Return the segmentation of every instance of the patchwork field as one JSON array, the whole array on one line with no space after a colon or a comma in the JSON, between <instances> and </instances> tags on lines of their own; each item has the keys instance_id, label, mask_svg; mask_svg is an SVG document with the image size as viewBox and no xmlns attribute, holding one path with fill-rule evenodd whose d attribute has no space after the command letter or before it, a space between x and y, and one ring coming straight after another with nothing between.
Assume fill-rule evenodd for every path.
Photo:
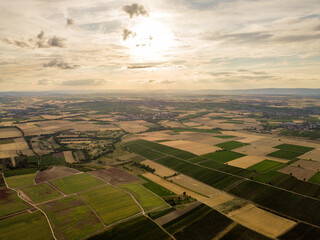
<instances>
[{"instance_id":1,"label":"patchwork field","mask_svg":"<svg viewBox=\"0 0 320 240\"><path fill-rule=\"evenodd\" d=\"M89 174L96 177L113 185L119 185L128 183L141 182L141 179L121 169L117 168L107 168L109 169L100 170L89 172Z\"/></svg>"},{"instance_id":2,"label":"patchwork field","mask_svg":"<svg viewBox=\"0 0 320 240\"><path fill-rule=\"evenodd\" d=\"M271 213L267 211L261 209L251 204L249 204L239 209L231 212L227 215L242 225L259 232L265 235L270 237L275 238L284 233L297 224L296 222L279 216Z\"/></svg>"},{"instance_id":3,"label":"patchwork field","mask_svg":"<svg viewBox=\"0 0 320 240\"><path fill-rule=\"evenodd\" d=\"M250 144L242 142L234 141L227 141L229 142L224 142L216 145L216 146L227 150L231 150L241 147L243 147Z\"/></svg>"},{"instance_id":4,"label":"patchwork field","mask_svg":"<svg viewBox=\"0 0 320 240\"><path fill-rule=\"evenodd\" d=\"M14 188L19 188L27 186L34 185L34 181L35 173L31 173L31 174L20 175L8 177L6 177L6 180L9 187Z\"/></svg>"},{"instance_id":5,"label":"patchwork field","mask_svg":"<svg viewBox=\"0 0 320 240\"><path fill-rule=\"evenodd\" d=\"M228 194L221 192L218 193L214 195L209 198L205 198L201 199L201 202L208 206L213 208L214 207L221 204L225 203L233 199L234 197Z\"/></svg>"},{"instance_id":6,"label":"patchwork field","mask_svg":"<svg viewBox=\"0 0 320 240\"><path fill-rule=\"evenodd\" d=\"M70 163L74 163L75 161L74 157L73 156L72 151L64 151L63 154L66 161L66 162Z\"/></svg>"},{"instance_id":7,"label":"patchwork field","mask_svg":"<svg viewBox=\"0 0 320 240\"><path fill-rule=\"evenodd\" d=\"M90 234L92 234L98 230L103 228L103 225L100 221L86 204L81 201L78 197L74 196L69 197L65 198L39 205L40 208L45 211L49 218L55 233L56 237L59 239L81 239Z\"/></svg>"},{"instance_id":8,"label":"patchwork field","mask_svg":"<svg viewBox=\"0 0 320 240\"><path fill-rule=\"evenodd\" d=\"M51 182L52 184L64 193L66 194L70 194L78 192L94 187L95 187L106 184L104 182L98 179L93 177L90 175L86 173L80 173L82 174L77 174L70 176L53 180Z\"/></svg>"},{"instance_id":9,"label":"patchwork field","mask_svg":"<svg viewBox=\"0 0 320 240\"><path fill-rule=\"evenodd\" d=\"M0 139L7 138L21 137L22 135L22 134L18 129L14 128L0 128Z\"/></svg>"},{"instance_id":10,"label":"patchwork field","mask_svg":"<svg viewBox=\"0 0 320 240\"><path fill-rule=\"evenodd\" d=\"M36 183L40 183L53 180L54 179L65 177L80 173L78 170L71 168L59 166L54 166L46 170L38 172L35 177L35 181Z\"/></svg>"},{"instance_id":11,"label":"patchwork field","mask_svg":"<svg viewBox=\"0 0 320 240\"><path fill-rule=\"evenodd\" d=\"M208 144L204 144L196 142L191 141L177 140L178 141L174 141L162 142L162 144L167 146L179 149L193 153L199 155L208 154L206 153L214 152L221 149L218 147L212 146Z\"/></svg>"},{"instance_id":12,"label":"patchwork field","mask_svg":"<svg viewBox=\"0 0 320 240\"><path fill-rule=\"evenodd\" d=\"M141 175L138 176L146 182L141 185L151 191L157 195L161 197L174 195L176 194L158 184L145 177Z\"/></svg>"},{"instance_id":13,"label":"patchwork field","mask_svg":"<svg viewBox=\"0 0 320 240\"><path fill-rule=\"evenodd\" d=\"M320 163L320 148L315 148L317 149L314 149L300 156L299 158L302 159L310 160L311 159L317 161L319 161Z\"/></svg>"},{"instance_id":14,"label":"patchwork field","mask_svg":"<svg viewBox=\"0 0 320 240\"><path fill-rule=\"evenodd\" d=\"M123 121L116 123L120 126L119 127L130 133L134 133L143 132L147 130L148 128L144 126L149 124L148 123L148 122L142 120L139 120L135 121Z\"/></svg>"},{"instance_id":15,"label":"patchwork field","mask_svg":"<svg viewBox=\"0 0 320 240\"><path fill-rule=\"evenodd\" d=\"M155 169L155 174L156 174L162 177L169 176L171 176L175 174L176 172L171 169L150 160L146 160L142 162L141 163L146 165L154 169Z\"/></svg>"},{"instance_id":16,"label":"patchwork field","mask_svg":"<svg viewBox=\"0 0 320 240\"><path fill-rule=\"evenodd\" d=\"M235 152L226 150L223 151L219 151L212 153L211 153L205 155L201 155L205 158L216 161L217 162L223 163L228 162L235 159L240 158L246 156L240 153ZM201 165L206 165L201 163Z\"/></svg>"},{"instance_id":17,"label":"patchwork field","mask_svg":"<svg viewBox=\"0 0 320 240\"><path fill-rule=\"evenodd\" d=\"M62 196L60 193L49 185L45 183L41 184L39 184L26 187L22 188L21 191L22 191L35 203L39 203L53 199Z\"/></svg>"},{"instance_id":18,"label":"patchwork field","mask_svg":"<svg viewBox=\"0 0 320 240\"><path fill-rule=\"evenodd\" d=\"M279 172L285 173L287 174L291 174L297 178L303 180L307 180L313 176L316 172L315 170L304 169L304 168L294 166L290 165L287 166L279 170Z\"/></svg>"},{"instance_id":19,"label":"patchwork field","mask_svg":"<svg viewBox=\"0 0 320 240\"><path fill-rule=\"evenodd\" d=\"M264 160L256 164L249 167L248 169L251 170L255 170L259 172L264 172L281 165L283 164L275 161L268 160Z\"/></svg>"},{"instance_id":20,"label":"patchwork field","mask_svg":"<svg viewBox=\"0 0 320 240\"><path fill-rule=\"evenodd\" d=\"M120 240L132 239L143 240L149 239L156 240L162 240L171 239L159 226L146 217L141 216L131 220L127 221L123 224L117 225L104 232L90 238L90 240L101 240L105 239Z\"/></svg>"},{"instance_id":21,"label":"patchwork field","mask_svg":"<svg viewBox=\"0 0 320 240\"><path fill-rule=\"evenodd\" d=\"M314 149L314 148L303 146L288 144L282 144L275 147L273 147L281 150L279 150L268 154L268 156L280 158L287 159L289 160L294 159L301 155L305 154L305 153Z\"/></svg>"},{"instance_id":22,"label":"patchwork field","mask_svg":"<svg viewBox=\"0 0 320 240\"><path fill-rule=\"evenodd\" d=\"M18 197L16 192L4 187L1 187L0 190L0 217L19 212L27 209L31 209L32 207L24 201L22 200Z\"/></svg>"},{"instance_id":23,"label":"patchwork field","mask_svg":"<svg viewBox=\"0 0 320 240\"><path fill-rule=\"evenodd\" d=\"M247 168L251 166L259 163L263 161L264 161L265 158L257 156L245 156L240 158L239 158L228 162L228 166L229 165L241 168Z\"/></svg>"},{"instance_id":24,"label":"patchwork field","mask_svg":"<svg viewBox=\"0 0 320 240\"><path fill-rule=\"evenodd\" d=\"M40 211L37 211L32 213L27 212L14 216L4 219L0 220L0 239L6 240L7 239L14 239L37 240L52 240L52 235L49 226L45 217Z\"/></svg>"},{"instance_id":25,"label":"patchwork field","mask_svg":"<svg viewBox=\"0 0 320 240\"><path fill-rule=\"evenodd\" d=\"M166 180L151 173L146 173L142 175L152 181L175 193L179 195L182 195L185 191L186 193L186 194L196 199L201 199L205 198L205 197L201 195L187 189L170 182Z\"/></svg>"},{"instance_id":26,"label":"patchwork field","mask_svg":"<svg viewBox=\"0 0 320 240\"><path fill-rule=\"evenodd\" d=\"M133 215L140 212L141 210L134 200L133 200L131 196L123 191L111 186L107 185L100 188L88 191L84 193L80 194L80 197L90 205L95 211L106 225L108 225L112 223Z\"/></svg>"},{"instance_id":27,"label":"patchwork field","mask_svg":"<svg viewBox=\"0 0 320 240\"><path fill-rule=\"evenodd\" d=\"M153 193L142 186L138 184L124 184L126 185L121 185L120 187L129 192L130 192L143 208L146 212L157 210L160 210L168 208L169 206L165 201Z\"/></svg>"},{"instance_id":28,"label":"patchwork field","mask_svg":"<svg viewBox=\"0 0 320 240\"><path fill-rule=\"evenodd\" d=\"M210 196L218 193L218 190L215 189L210 186L203 183L185 175L181 174L178 175L173 177L168 178L168 180L173 182L185 188L195 192L206 196Z\"/></svg>"}]
</instances>

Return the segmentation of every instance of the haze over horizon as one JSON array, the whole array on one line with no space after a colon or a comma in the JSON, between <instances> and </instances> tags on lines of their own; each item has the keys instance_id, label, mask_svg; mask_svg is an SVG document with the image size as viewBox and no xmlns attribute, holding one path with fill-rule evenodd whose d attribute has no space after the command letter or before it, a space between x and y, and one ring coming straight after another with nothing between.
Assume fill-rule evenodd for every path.
<instances>
[{"instance_id":1,"label":"haze over horizon","mask_svg":"<svg viewBox=\"0 0 320 240\"><path fill-rule=\"evenodd\" d=\"M0 91L92 90L104 90L119 89L130 90L185 89L245 89L268 88L320 88L320 3L316 0L307 1L287 0L278 1L272 0L180 0L146 1L58 0L54 1L34 0L2 0L0 6Z\"/></svg>"}]
</instances>

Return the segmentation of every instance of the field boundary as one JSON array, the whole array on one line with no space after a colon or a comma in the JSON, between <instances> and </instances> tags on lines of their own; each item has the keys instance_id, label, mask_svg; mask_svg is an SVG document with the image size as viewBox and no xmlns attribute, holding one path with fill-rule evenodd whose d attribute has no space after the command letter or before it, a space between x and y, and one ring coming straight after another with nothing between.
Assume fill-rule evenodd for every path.
<instances>
[{"instance_id":1,"label":"field boundary","mask_svg":"<svg viewBox=\"0 0 320 240\"><path fill-rule=\"evenodd\" d=\"M52 235L52 237L55 239L53 240L57 240L57 239L54 233L52 226L48 217L46 213L41 209L34 204L29 202L20 196L19 192L18 191L14 189L9 187L7 183L4 175L3 172L1 173L4 180L5 184L7 188L16 192L18 197L32 206L37 209L44 214L45 217L47 221L51 231Z\"/></svg>"}]
</instances>

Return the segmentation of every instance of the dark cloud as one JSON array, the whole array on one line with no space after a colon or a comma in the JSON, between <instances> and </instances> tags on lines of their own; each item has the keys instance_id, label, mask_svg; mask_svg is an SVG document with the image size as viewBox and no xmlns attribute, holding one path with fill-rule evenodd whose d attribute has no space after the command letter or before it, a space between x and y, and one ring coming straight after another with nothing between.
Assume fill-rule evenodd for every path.
<instances>
[{"instance_id":1,"label":"dark cloud","mask_svg":"<svg viewBox=\"0 0 320 240\"><path fill-rule=\"evenodd\" d=\"M8 38L1 40L5 43L17 46L23 48L48 48L55 47L62 48L66 47L65 39L55 36L50 36L46 37L44 31L41 31L35 38L31 38L27 40L15 40Z\"/></svg>"},{"instance_id":2,"label":"dark cloud","mask_svg":"<svg viewBox=\"0 0 320 240\"><path fill-rule=\"evenodd\" d=\"M145 83L150 84L156 82L156 80L150 80Z\"/></svg>"},{"instance_id":3,"label":"dark cloud","mask_svg":"<svg viewBox=\"0 0 320 240\"><path fill-rule=\"evenodd\" d=\"M74 25L74 20L70 18L65 19L67 20L67 26L71 26Z\"/></svg>"},{"instance_id":4,"label":"dark cloud","mask_svg":"<svg viewBox=\"0 0 320 240\"><path fill-rule=\"evenodd\" d=\"M154 66L148 65L130 65L132 66L127 66L128 69L142 69L147 68L151 68Z\"/></svg>"},{"instance_id":5,"label":"dark cloud","mask_svg":"<svg viewBox=\"0 0 320 240\"><path fill-rule=\"evenodd\" d=\"M134 4L123 6L122 9L123 11L129 14L130 18L132 18L134 16L140 16L138 15L148 16L148 12L147 11L144 7L145 6L140 5L136 3L132 3Z\"/></svg>"},{"instance_id":6,"label":"dark cloud","mask_svg":"<svg viewBox=\"0 0 320 240\"><path fill-rule=\"evenodd\" d=\"M101 79L81 79L79 80L66 80L61 82L61 85L66 86L95 86L102 85L105 81Z\"/></svg>"},{"instance_id":7,"label":"dark cloud","mask_svg":"<svg viewBox=\"0 0 320 240\"><path fill-rule=\"evenodd\" d=\"M52 60L48 63L43 64L44 67L54 67L62 69L74 69L80 67L79 65L72 64L64 62L63 60L55 59L53 60Z\"/></svg>"},{"instance_id":8,"label":"dark cloud","mask_svg":"<svg viewBox=\"0 0 320 240\"><path fill-rule=\"evenodd\" d=\"M320 34L313 34L309 35L307 34L305 35L290 35L282 37L280 37L276 40L279 42L291 43L292 42L300 42L314 40L319 40L320 38Z\"/></svg>"},{"instance_id":9,"label":"dark cloud","mask_svg":"<svg viewBox=\"0 0 320 240\"><path fill-rule=\"evenodd\" d=\"M136 35L136 33L132 32L132 31L125 28L123 31L122 37L123 35L123 40L125 41L131 36L133 39Z\"/></svg>"}]
</instances>

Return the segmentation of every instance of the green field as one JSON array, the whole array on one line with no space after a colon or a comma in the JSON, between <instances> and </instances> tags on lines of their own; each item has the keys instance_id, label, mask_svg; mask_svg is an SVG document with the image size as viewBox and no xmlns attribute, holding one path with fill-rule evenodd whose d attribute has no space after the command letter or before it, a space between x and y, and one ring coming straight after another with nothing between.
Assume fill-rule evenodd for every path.
<instances>
[{"instance_id":1,"label":"green field","mask_svg":"<svg viewBox=\"0 0 320 240\"><path fill-rule=\"evenodd\" d=\"M96 189L80 194L81 198L85 200L95 211L100 217L107 226L112 223L135 214L141 211L139 207L130 195L121 190L111 186L107 185L106 186Z\"/></svg>"},{"instance_id":2,"label":"green field","mask_svg":"<svg viewBox=\"0 0 320 240\"><path fill-rule=\"evenodd\" d=\"M258 163L252 166L251 166L248 168L247 169L251 170L255 170L259 172L263 172L267 171L276 167L276 166L283 165L283 163L278 162L269 160L265 160L263 161Z\"/></svg>"},{"instance_id":3,"label":"green field","mask_svg":"<svg viewBox=\"0 0 320 240\"><path fill-rule=\"evenodd\" d=\"M22 200L18 197L16 192L7 188L0 188L0 217L1 217L14 213L28 209L33 208L29 204Z\"/></svg>"},{"instance_id":4,"label":"green field","mask_svg":"<svg viewBox=\"0 0 320 240\"><path fill-rule=\"evenodd\" d=\"M320 172L317 172L316 174L311 177L308 181L314 183L320 184Z\"/></svg>"},{"instance_id":5,"label":"green field","mask_svg":"<svg viewBox=\"0 0 320 240\"><path fill-rule=\"evenodd\" d=\"M132 183L134 184L129 184L121 185L120 187L129 192L130 192L143 208L146 212L153 210L159 210L164 209L169 207L165 202L165 201L139 184L136 184Z\"/></svg>"},{"instance_id":6,"label":"green field","mask_svg":"<svg viewBox=\"0 0 320 240\"><path fill-rule=\"evenodd\" d=\"M103 225L97 217L92 213L91 209L76 196L71 196L66 198L65 198L54 201L40 205L39 207L46 212L49 218L57 238L60 239L76 240L81 239L103 228Z\"/></svg>"},{"instance_id":7,"label":"green field","mask_svg":"<svg viewBox=\"0 0 320 240\"><path fill-rule=\"evenodd\" d=\"M191 215L191 219L189 215L189 222L185 222L184 215L180 217L187 225L182 229L175 233L174 235L177 240L182 239L188 239L210 240L212 239L229 225L232 223L232 220L220 213L212 209L210 212L206 214L196 221L194 223L195 216Z\"/></svg>"},{"instance_id":8,"label":"green field","mask_svg":"<svg viewBox=\"0 0 320 240\"><path fill-rule=\"evenodd\" d=\"M228 135L222 135L220 136L211 136L214 137L222 139L226 139L233 138L236 136Z\"/></svg>"},{"instance_id":9,"label":"green field","mask_svg":"<svg viewBox=\"0 0 320 240\"><path fill-rule=\"evenodd\" d=\"M231 151L226 150L224 151L219 151L203 155L201 156L208 159L213 160L217 162L223 163L242 157L246 155L239 153Z\"/></svg>"},{"instance_id":10,"label":"green field","mask_svg":"<svg viewBox=\"0 0 320 240\"><path fill-rule=\"evenodd\" d=\"M0 221L0 239L10 239L15 240L13 239L36 240L52 240L52 234L46 219L43 214L39 211L36 212L32 213L27 212L8 218L4 219Z\"/></svg>"},{"instance_id":11,"label":"green field","mask_svg":"<svg viewBox=\"0 0 320 240\"><path fill-rule=\"evenodd\" d=\"M86 173L82 173L84 174L77 174L63 178L52 180L51 183L64 193L66 194L70 194L78 192L94 187L105 184L104 182Z\"/></svg>"},{"instance_id":12,"label":"green field","mask_svg":"<svg viewBox=\"0 0 320 240\"><path fill-rule=\"evenodd\" d=\"M49 185L45 183L42 184L34 185L22 188L21 190L35 203L38 203L53 199L54 199L61 196L61 194L56 190Z\"/></svg>"},{"instance_id":13,"label":"green field","mask_svg":"<svg viewBox=\"0 0 320 240\"><path fill-rule=\"evenodd\" d=\"M298 223L297 225L282 235L278 237L278 239L283 240L290 240L295 239L304 240L308 240L319 239L320 233L320 229L303 223Z\"/></svg>"},{"instance_id":14,"label":"green field","mask_svg":"<svg viewBox=\"0 0 320 240\"><path fill-rule=\"evenodd\" d=\"M249 145L248 143L244 143L236 141L227 141L229 142L219 143L221 144L216 144L215 146L226 149L227 150L231 150L241 147L248 145Z\"/></svg>"},{"instance_id":15,"label":"green field","mask_svg":"<svg viewBox=\"0 0 320 240\"><path fill-rule=\"evenodd\" d=\"M42 156L41 157L40 165L46 165L44 166L51 165L56 165L65 164L66 162L64 157L55 157L51 154Z\"/></svg>"},{"instance_id":16,"label":"green field","mask_svg":"<svg viewBox=\"0 0 320 240\"><path fill-rule=\"evenodd\" d=\"M14 188L19 188L27 186L34 185L34 181L35 173L31 173L31 174L22 175L18 175L9 177L6 177L6 180L9 187Z\"/></svg>"},{"instance_id":17,"label":"green field","mask_svg":"<svg viewBox=\"0 0 320 240\"><path fill-rule=\"evenodd\" d=\"M301 155L305 154L305 153L314 149L314 148L307 147L303 146L288 144L283 144L273 147L281 150L270 153L266 156L269 156L286 159L291 160L296 158Z\"/></svg>"},{"instance_id":18,"label":"green field","mask_svg":"<svg viewBox=\"0 0 320 240\"><path fill-rule=\"evenodd\" d=\"M147 182L147 183L142 184L143 186L153 192L159 196L163 197L164 196L176 195L176 194L167 189L156 183L146 178L141 175L138 176Z\"/></svg>"},{"instance_id":19,"label":"green field","mask_svg":"<svg viewBox=\"0 0 320 240\"><path fill-rule=\"evenodd\" d=\"M220 239L223 240L241 240L245 239L252 240L271 240L271 238L269 238L256 232L241 225L238 224L233 228L225 235Z\"/></svg>"},{"instance_id":20,"label":"green field","mask_svg":"<svg viewBox=\"0 0 320 240\"><path fill-rule=\"evenodd\" d=\"M24 168L22 169L18 169L7 171L4 172L5 177L8 177L20 175L24 175L34 173L39 169L37 168Z\"/></svg>"},{"instance_id":21,"label":"green field","mask_svg":"<svg viewBox=\"0 0 320 240\"><path fill-rule=\"evenodd\" d=\"M121 224L119 224L104 232L89 238L91 240L104 240L108 239L117 240L127 240L131 239L138 240L165 240L170 238L159 226L152 221L144 216L140 216L132 220L127 221Z\"/></svg>"},{"instance_id":22,"label":"green field","mask_svg":"<svg viewBox=\"0 0 320 240\"><path fill-rule=\"evenodd\" d=\"M14 140L12 139L0 139L0 145L3 144L15 143L14 142Z\"/></svg>"}]
</instances>

